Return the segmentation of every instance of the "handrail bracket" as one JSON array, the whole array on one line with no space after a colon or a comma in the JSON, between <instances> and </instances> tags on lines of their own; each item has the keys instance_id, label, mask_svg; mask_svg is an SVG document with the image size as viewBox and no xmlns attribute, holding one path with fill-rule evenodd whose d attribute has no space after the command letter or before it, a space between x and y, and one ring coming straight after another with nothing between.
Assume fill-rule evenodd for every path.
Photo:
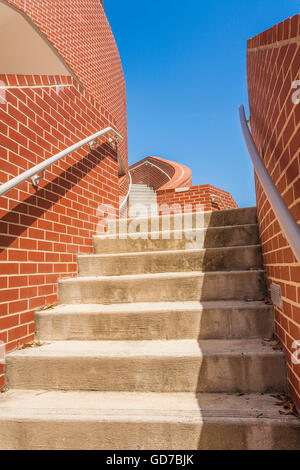
<instances>
[{"instance_id":1,"label":"handrail bracket","mask_svg":"<svg viewBox=\"0 0 300 470\"><path fill-rule=\"evenodd\" d=\"M111 132L118 140L122 141L123 137L114 129L112 127L108 127L80 141L55 155L40 163L34 167L28 170L17 176L5 183L0 186L0 196L4 195L7 192L23 182L31 178L32 183L34 187L38 186L40 180L44 178L44 172L48 167L57 162L86 145L89 144L92 151L95 145L97 145L98 139L103 136Z\"/></svg>"},{"instance_id":2,"label":"handrail bracket","mask_svg":"<svg viewBox=\"0 0 300 470\"><path fill-rule=\"evenodd\" d=\"M98 144L98 138L96 138L96 139L89 142L89 147L91 151L95 150L97 148Z\"/></svg>"},{"instance_id":3,"label":"handrail bracket","mask_svg":"<svg viewBox=\"0 0 300 470\"><path fill-rule=\"evenodd\" d=\"M39 185L39 182L44 178L45 172L46 171L42 171L40 175L36 174L31 177L32 184L36 189Z\"/></svg>"}]
</instances>

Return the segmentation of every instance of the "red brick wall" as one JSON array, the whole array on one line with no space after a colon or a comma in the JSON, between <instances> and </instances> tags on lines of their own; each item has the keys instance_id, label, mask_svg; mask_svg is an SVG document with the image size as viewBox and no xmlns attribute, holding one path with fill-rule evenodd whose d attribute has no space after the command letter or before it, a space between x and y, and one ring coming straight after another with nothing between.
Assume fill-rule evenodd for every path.
<instances>
[{"instance_id":1,"label":"red brick wall","mask_svg":"<svg viewBox=\"0 0 300 470\"><path fill-rule=\"evenodd\" d=\"M10 4L24 12L27 16L46 37L58 52L91 96L101 104L101 112L107 119L109 114L114 116L119 131L124 138L123 142L120 146L120 151L126 167L128 162L127 141L127 124L125 80L117 46L102 5L98 0L61 0L53 2L53 0L6 0L6 3Z\"/></svg>"},{"instance_id":2,"label":"red brick wall","mask_svg":"<svg viewBox=\"0 0 300 470\"><path fill-rule=\"evenodd\" d=\"M130 167L133 184L140 183L140 182L149 186L157 190L181 187L189 187L192 183L192 179L191 170L184 165L171 161L157 157L146 157Z\"/></svg>"},{"instance_id":3,"label":"red brick wall","mask_svg":"<svg viewBox=\"0 0 300 470\"><path fill-rule=\"evenodd\" d=\"M204 205L203 210L208 211L224 210L224 204L227 209L234 209L238 208L237 204L229 193L218 188L216 188L210 185L204 185L200 186L195 186L190 188L183 192L176 192L175 189L170 189L159 191L157 191L157 198L159 206L166 204L168 205L179 204L183 212L184 205L192 205L192 211L195 212L199 204ZM161 213L165 212L162 207ZM224 202L222 203L219 198ZM213 196L218 196L217 198Z\"/></svg>"},{"instance_id":4,"label":"red brick wall","mask_svg":"<svg viewBox=\"0 0 300 470\"><path fill-rule=\"evenodd\" d=\"M296 15L253 38L248 41L248 83L252 134L259 150L263 146L264 162L273 180L295 219L300 223L300 163L299 159L300 139L300 104L293 103L292 97L296 90L292 86L293 82L300 79L300 15ZM268 275L268 283L274 282L281 286L283 304L282 308L275 307L276 325L276 333L284 348L288 364L288 371L290 390L300 409L300 366L293 364L291 358L294 351L292 347L294 340L300 340L300 267L288 244L282 234L280 227L258 180L256 180L257 206L264 262Z\"/></svg>"},{"instance_id":5,"label":"red brick wall","mask_svg":"<svg viewBox=\"0 0 300 470\"><path fill-rule=\"evenodd\" d=\"M30 181L23 183L0 198L0 341L6 342L8 351L34 338L34 310L39 307L57 302L57 281L60 277L77 275L76 253L92 253L92 237L99 222L98 206L102 203L112 204L118 211L118 166L116 153L108 143L107 139L100 141L98 149L91 152L86 146L48 168L38 190L34 189ZM115 120L101 109L95 100L71 77L0 76L1 80L11 87L6 90L6 103L1 100L0 109L0 185L26 170L84 138L107 126L116 126ZM4 377L0 368L0 389L4 383ZM66 85L58 93L55 85Z\"/></svg>"}]
</instances>

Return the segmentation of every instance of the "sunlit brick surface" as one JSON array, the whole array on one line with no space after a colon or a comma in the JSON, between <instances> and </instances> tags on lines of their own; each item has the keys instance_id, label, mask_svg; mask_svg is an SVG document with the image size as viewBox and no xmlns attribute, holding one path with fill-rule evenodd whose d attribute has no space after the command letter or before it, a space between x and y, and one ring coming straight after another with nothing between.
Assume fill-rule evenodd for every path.
<instances>
[{"instance_id":1,"label":"sunlit brick surface","mask_svg":"<svg viewBox=\"0 0 300 470\"><path fill-rule=\"evenodd\" d=\"M20 10L56 50L69 69L73 77L0 75L0 85L10 86L0 95L0 184L5 182L71 145L108 126L114 127L125 138L119 148L125 169L128 161L127 148L127 130L125 81L118 50L101 2L97 0L56 1L48 0L7 0L6 3ZM7 351L34 338L34 312L37 307L51 304L57 301L57 280L61 277L77 275L76 253L92 253L92 236L103 229L97 210L100 204L107 203L115 207L118 215L119 200L117 155L106 139L100 141L97 151L90 152L88 145L49 168L37 191L27 182L8 192L6 196L0 198L0 258L1 262L0 285L0 341L7 343ZM0 388L4 385L3 367L0 371ZM60 90L56 85L64 85Z\"/></svg>"},{"instance_id":2,"label":"sunlit brick surface","mask_svg":"<svg viewBox=\"0 0 300 470\"><path fill-rule=\"evenodd\" d=\"M1 263L0 286L0 340L6 342L8 351L34 338L34 310L38 307L51 304L57 301L57 281L60 277L77 275L76 253L92 253L92 238L100 222L97 212L98 205L108 203L118 209L118 165L115 152L104 139L96 151L90 152L88 145L53 165L47 170L38 190L34 189L30 181L23 183L0 198L0 257ZM0 155L1 161L0 184L5 182L82 139L106 127L114 124L104 116L94 100L71 77L49 77L1 76L8 86L16 86L6 91L7 103L0 105ZM20 84L40 85L38 88L18 88ZM67 85L60 89L49 87L50 84ZM0 375L0 387L4 380Z\"/></svg>"},{"instance_id":3,"label":"sunlit brick surface","mask_svg":"<svg viewBox=\"0 0 300 470\"><path fill-rule=\"evenodd\" d=\"M259 150L262 146L264 162L273 180L294 217L300 224L300 163L299 159L300 137L300 104L293 103L292 97L296 90L292 86L293 82L300 79L300 15L297 15L253 38L248 41L248 79L252 135ZM284 347L288 363L290 389L300 408L300 366L292 363L291 356L294 351L292 347L294 340L300 340L300 267L283 235L268 201L257 179L256 184L258 214L265 267L267 268L269 285L272 281L280 285L283 299L283 309L276 307L276 332Z\"/></svg>"},{"instance_id":4,"label":"sunlit brick surface","mask_svg":"<svg viewBox=\"0 0 300 470\"><path fill-rule=\"evenodd\" d=\"M174 206L174 213L184 211L185 206L190 206L193 213L194 212L199 211L199 205L201 205L203 211L213 211L239 208L230 193L210 185L202 185L200 186L194 186L182 192L177 192L173 189L162 190L157 192L157 200L161 209L161 213L168 213L167 206L176 205L178 209ZM164 209L163 205L167 205L165 210Z\"/></svg>"},{"instance_id":5,"label":"sunlit brick surface","mask_svg":"<svg viewBox=\"0 0 300 470\"><path fill-rule=\"evenodd\" d=\"M119 131L124 136L124 140L120 147L124 162L127 163L127 124L125 80L117 46L100 0L61 0L57 1L49 0L5 0L10 4L25 12L27 16L47 38L67 64L89 93L101 106L101 112L107 119L109 114L113 116Z\"/></svg>"}]
</instances>

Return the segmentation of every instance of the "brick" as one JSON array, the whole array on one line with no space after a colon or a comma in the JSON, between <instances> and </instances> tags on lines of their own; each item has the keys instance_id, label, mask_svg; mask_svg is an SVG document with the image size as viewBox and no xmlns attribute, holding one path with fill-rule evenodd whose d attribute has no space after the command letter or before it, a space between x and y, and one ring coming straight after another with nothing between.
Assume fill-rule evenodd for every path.
<instances>
[{"instance_id":1,"label":"brick","mask_svg":"<svg viewBox=\"0 0 300 470\"><path fill-rule=\"evenodd\" d=\"M0 303L3 313L9 313L12 319L20 315L20 325L14 325L0 333L0 340L7 342L10 350L33 339L34 329L33 311L38 306L57 301L57 278L75 269L75 254L81 251L92 253L91 237L95 233L98 222L97 208L104 200L118 207L118 167L116 153L103 140L97 152L91 155L86 147L80 150L61 163L50 167L37 191L27 182L9 193L6 198L0 198L1 214L1 230L0 243L4 249L0 255L6 281L11 288L0 289ZM126 168L127 164L127 128L125 83L119 55L103 8L98 8L91 17L97 34L93 37L87 33L88 23L81 23L83 37L74 48L73 31L78 29L78 15L85 6L80 2L74 2L72 13L59 2L54 10L50 1L36 2L26 0L26 13L39 29L55 47L84 85L80 86L72 77L56 77L32 75L10 75L6 78L9 84L17 87L22 84L46 85L60 83L70 85L57 96L55 89L11 90L7 93L8 104L0 109L0 136L1 162L0 181L7 181L7 174L13 177L89 134L113 124L125 138L119 149ZM99 59L99 67L95 70L90 53L92 49ZM25 3L18 0L8 0L11 4L23 11ZM64 31L64 41L58 41L57 35ZM56 240L50 240L53 232L57 235ZM0 374L0 388L5 377ZM6 211L13 209L12 215Z\"/></svg>"},{"instance_id":2,"label":"brick","mask_svg":"<svg viewBox=\"0 0 300 470\"><path fill-rule=\"evenodd\" d=\"M9 313L11 314L15 313L19 313L26 310L27 308L27 301L25 300L21 300L23 301L11 302L10 301L9 308Z\"/></svg>"},{"instance_id":3,"label":"brick","mask_svg":"<svg viewBox=\"0 0 300 470\"><path fill-rule=\"evenodd\" d=\"M299 149L300 133L299 120L300 112L293 104L291 98L292 94L291 83L298 78L300 49L295 43L285 44L280 44L281 41L297 36L300 16L296 15L273 28L272 35L272 42L276 43L276 47L258 51L252 49L258 45L270 44L271 38L270 34L261 34L252 39L248 44L248 61L248 78L249 100L252 119L251 128L257 147L264 145L268 170L276 183L278 189L285 200L296 220L300 221L299 156ZM300 300L300 273L294 254L284 238L280 233L281 230L273 212L270 208L257 177L255 181L257 199L258 217L262 242L263 258L270 284L271 280L275 279L281 286L284 299L282 309L276 308L276 332L279 339L288 349L295 339L299 339L300 311L298 307ZM299 369L298 376L289 368L289 380L293 397L299 401L300 393ZM287 348L287 357L291 356ZM272 74L267 73L271 69Z\"/></svg>"},{"instance_id":4,"label":"brick","mask_svg":"<svg viewBox=\"0 0 300 470\"><path fill-rule=\"evenodd\" d=\"M10 315L6 317L0 317L0 330L3 330L11 328L16 326L17 324L18 326L19 319L18 315Z\"/></svg>"},{"instance_id":5,"label":"brick","mask_svg":"<svg viewBox=\"0 0 300 470\"><path fill-rule=\"evenodd\" d=\"M8 340L9 342L23 337L27 335L27 327L25 326L18 326L18 327L8 330Z\"/></svg>"}]
</instances>

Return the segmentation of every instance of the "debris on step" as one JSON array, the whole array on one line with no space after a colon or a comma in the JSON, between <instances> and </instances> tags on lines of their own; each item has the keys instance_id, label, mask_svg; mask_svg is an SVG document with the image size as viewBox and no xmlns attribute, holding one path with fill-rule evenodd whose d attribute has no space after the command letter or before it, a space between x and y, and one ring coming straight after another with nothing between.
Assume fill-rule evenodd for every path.
<instances>
[{"instance_id":1,"label":"debris on step","mask_svg":"<svg viewBox=\"0 0 300 470\"><path fill-rule=\"evenodd\" d=\"M49 343L38 341L33 341L24 344L18 348L20 350L30 348L40 347L47 344L51 344Z\"/></svg>"},{"instance_id":2,"label":"debris on step","mask_svg":"<svg viewBox=\"0 0 300 470\"><path fill-rule=\"evenodd\" d=\"M50 310L55 308L58 304L56 303L53 304L44 306L39 309L41 311Z\"/></svg>"},{"instance_id":3,"label":"debris on step","mask_svg":"<svg viewBox=\"0 0 300 470\"><path fill-rule=\"evenodd\" d=\"M264 338L262 339L266 342L271 342L275 341L275 336L273 332L273 335L269 338Z\"/></svg>"},{"instance_id":4,"label":"debris on step","mask_svg":"<svg viewBox=\"0 0 300 470\"><path fill-rule=\"evenodd\" d=\"M279 410L279 414L284 415L291 415L295 416L299 418L300 416L297 410L294 402L290 396L286 395L278 395L273 397L280 400L280 401L274 404L277 406L282 406L285 411L281 410Z\"/></svg>"},{"instance_id":5,"label":"debris on step","mask_svg":"<svg viewBox=\"0 0 300 470\"><path fill-rule=\"evenodd\" d=\"M244 300L246 302L262 302L266 299L264 298L251 298L245 297Z\"/></svg>"},{"instance_id":6,"label":"debris on step","mask_svg":"<svg viewBox=\"0 0 300 470\"><path fill-rule=\"evenodd\" d=\"M272 394L270 395L271 397L281 401L287 396L284 394L277 393L279 394Z\"/></svg>"},{"instance_id":7,"label":"debris on step","mask_svg":"<svg viewBox=\"0 0 300 470\"><path fill-rule=\"evenodd\" d=\"M272 349L275 350L282 350L282 347L280 343L278 341L276 344L272 345Z\"/></svg>"}]
</instances>

